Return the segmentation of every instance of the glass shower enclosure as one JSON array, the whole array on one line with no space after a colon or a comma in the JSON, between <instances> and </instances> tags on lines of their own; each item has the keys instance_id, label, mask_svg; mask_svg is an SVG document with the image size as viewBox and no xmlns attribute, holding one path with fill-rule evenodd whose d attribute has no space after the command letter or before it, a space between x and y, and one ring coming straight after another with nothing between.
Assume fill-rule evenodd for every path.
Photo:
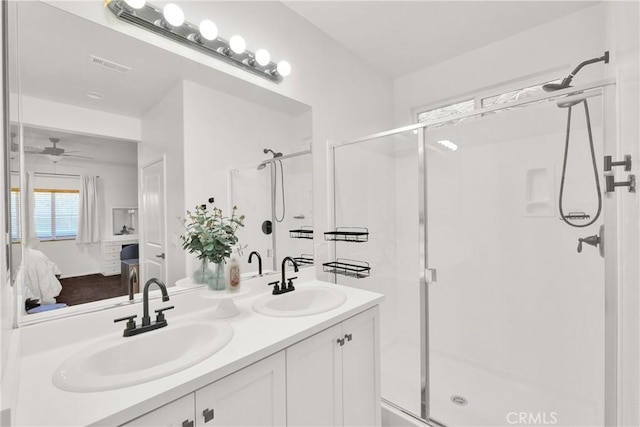
<instances>
[{"instance_id":1,"label":"glass shower enclosure","mask_svg":"<svg viewBox=\"0 0 640 427\"><path fill-rule=\"evenodd\" d=\"M335 282L386 294L381 309L381 387L385 408L398 411L420 424L467 426L493 426L521 424L601 425L615 424L616 220L616 197L627 188L606 192L602 156L617 158L615 139L613 82L604 82L580 88L590 110L590 125L597 170L594 174L583 102L573 105L567 150L567 108L561 108L566 96L575 96L576 89L483 108L451 118L432 121L333 145L334 227L362 227L369 231L366 241L333 243L330 256L338 261L367 266L367 274L345 274L335 270ZM559 214L560 188L564 213L577 228L562 221Z\"/></svg>"}]
</instances>

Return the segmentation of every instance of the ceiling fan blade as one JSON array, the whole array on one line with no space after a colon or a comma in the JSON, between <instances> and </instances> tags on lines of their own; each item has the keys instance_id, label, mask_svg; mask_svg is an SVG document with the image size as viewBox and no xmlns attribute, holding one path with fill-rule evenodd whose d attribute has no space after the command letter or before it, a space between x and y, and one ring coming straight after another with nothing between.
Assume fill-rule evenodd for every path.
<instances>
[{"instance_id":1,"label":"ceiling fan blade","mask_svg":"<svg viewBox=\"0 0 640 427\"><path fill-rule=\"evenodd\" d=\"M91 157L85 156L74 155L62 154L58 157L80 158L78 159L89 159L93 160L95 158Z\"/></svg>"}]
</instances>

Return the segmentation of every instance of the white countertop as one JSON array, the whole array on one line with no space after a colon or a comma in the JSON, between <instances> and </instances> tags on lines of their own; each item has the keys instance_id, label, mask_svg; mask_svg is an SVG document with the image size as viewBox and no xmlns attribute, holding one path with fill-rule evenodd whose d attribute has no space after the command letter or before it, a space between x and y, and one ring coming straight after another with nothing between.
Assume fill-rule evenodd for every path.
<instances>
[{"instance_id":1,"label":"white countertop","mask_svg":"<svg viewBox=\"0 0 640 427\"><path fill-rule=\"evenodd\" d=\"M236 304L240 311L239 315L221 321L228 321L234 331L234 336L228 345L204 361L182 371L154 381L109 391L80 393L62 391L52 384L52 374L61 363L80 349L109 334L122 334L123 324L114 324L113 319L120 316L135 314L141 315L142 309L140 304L31 325L20 329L21 354L14 369L19 369L19 383L13 422L17 426L38 426L119 425L194 391L318 332L376 305L383 299L382 295L353 288L330 284L342 290L348 297L342 306L327 312L305 317L285 318L268 317L255 313L250 306L258 296L270 291L265 284L274 276L252 279L242 283L252 290L237 297ZM173 296L169 302L151 301L150 311L161 306L175 305L176 309L166 312L168 323L183 321L193 316L219 321L214 316L215 300L201 298L201 289ZM295 282L298 288L327 283L313 280L302 283Z\"/></svg>"}]
</instances>

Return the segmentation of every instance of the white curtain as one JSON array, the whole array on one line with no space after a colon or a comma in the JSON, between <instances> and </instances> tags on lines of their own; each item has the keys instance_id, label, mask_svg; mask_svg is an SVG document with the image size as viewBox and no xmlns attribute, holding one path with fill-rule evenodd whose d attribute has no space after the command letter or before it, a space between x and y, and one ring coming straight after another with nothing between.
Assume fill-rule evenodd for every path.
<instances>
[{"instance_id":1,"label":"white curtain","mask_svg":"<svg viewBox=\"0 0 640 427\"><path fill-rule=\"evenodd\" d=\"M27 172L26 181L27 192L25 200L25 207L24 211L26 215L24 223L25 230L23 230L23 237L25 240L27 248L28 247L34 248L38 246L39 242L36 231L35 212L35 201L34 180L34 176L33 172Z\"/></svg>"},{"instance_id":2,"label":"white curtain","mask_svg":"<svg viewBox=\"0 0 640 427\"><path fill-rule=\"evenodd\" d=\"M77 243L95 243L100 241L99 201L97 182L97 177L82 175L79 196L79 206L78 229L76 240Z\"/></svg>"}]
</instances>

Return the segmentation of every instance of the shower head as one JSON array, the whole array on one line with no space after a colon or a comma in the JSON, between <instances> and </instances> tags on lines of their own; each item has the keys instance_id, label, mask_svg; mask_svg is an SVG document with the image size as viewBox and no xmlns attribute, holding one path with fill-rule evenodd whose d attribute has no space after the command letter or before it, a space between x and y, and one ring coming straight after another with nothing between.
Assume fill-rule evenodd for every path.
<instances>
[{"instance_id":1,"label":"shower head","mask_svg":"<svg viewBox=\"0 0 640 427\"><path fill-rule=\"evenodd\" d=\"M543 85L542 88L545 92L551 92L564 89L570 87L570 80L565 84L566 79L564 79L562 83L551 83Z\"/></svg>"},{"instance_id":2,"label":"shower head","mask_svg":"<svg viewBox=\"0 0 640 427\"><path fill-rule=\"evenodd\" d=\"M267 148L266 147L263 151L265 154L270 153L272 154L273 158L280 157L284 155L280 152L275 152L271 149Z\"/></svg>"},{"instance_id":3,"label":"shower head","mask_svg":"<svg viewBox=\"0 0 640 427\"><path fill-rule=\"evenodd\" d=\"M603 56L584 61L577 66L567 77L563 79L561 83L550 83L543 86L543 91L550 92L563 89L570 87L571 82L574 76L585 66L590 64L599 62L604 61L605 65L609 63L609 51L605 51Z\"/></svg>"}]
</instances>

